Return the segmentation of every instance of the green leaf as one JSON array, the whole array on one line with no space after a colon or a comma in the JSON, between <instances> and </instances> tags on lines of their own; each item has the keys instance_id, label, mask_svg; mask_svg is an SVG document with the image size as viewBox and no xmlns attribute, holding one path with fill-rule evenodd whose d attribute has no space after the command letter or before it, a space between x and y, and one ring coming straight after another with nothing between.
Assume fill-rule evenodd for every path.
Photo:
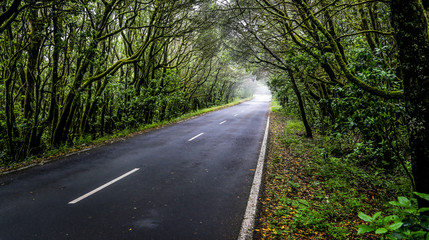
<instances>
[{"instance_id":1,"label":"green leaf","mask_svg":"<svg viewBox=\"0 0 429 240\"><path fill-rule=\"evenodd\" d=\"M365 225L359 225L358 228L358 234L362 234L373 231L374 229L373 227Z\"/></svg>"},{"instance_id":2,"label":"green leaf","mask_svg":"<svg viewBox=\"0 0 429 240\"><path fill-rule=\"evenodd\" d=\"M369 216L362 212L359 212L358 215L359 218L367 222L373 222L373 218Z\"/></svg>"},{"instance_id":3,"label":"green leaf","mask_svg":"<svg viewBox=\"0 0 429 240\"><path fill-rule=\"evenodd\" d=\"M412 236L417 238L420 239L425 236L427 232L425 231L415 231L417 232L412 232L411 235Z\"/></svg>"},{"instance_id":4,"label":"green leaf","mask_svg":"<svg viewBox=\"0 0 429 240\"><path fill-rule=\"evenodd\" d=\"M429 194L422 193L414 192L414 194L426 200L427 201L429 201Z\"/></svg>"},{"instance_id":5,"label":"green leaf","mask_svg":"<svg viewBox=\"0 0 429 240\"><path fill-rule=\"evenodd\" d=\"M420 207L419 212L424 212L429 211L429 207L425 208L421 208Z\"/></svg>"},{"instance_id":6,"label":"green leaf","mask_svg":"<svg viewBox=\"0 0 429 240\"><path fill-rule=\"evenodd\" d=\"M375 233L378 234L383 234L387 232L388 230L385 228L380 228L376 230Z\"/></svg>"},{"instance_id":7,"label":"green leaf","mask_svg":"<svg viewBox=\"0 0 429 240\"><path fill-rule=\"evenodd\" d=\"M398 197L399 204L403 207L409 207L411 204L410 200L408 198L404 197Z\"/></svg>"},{"instance_id":8,"label":"green leaf","mask_svg":"<svg viewBox=\"0 0 429 240\"><path fill-rule=\"evenodd\" d=\"M409 209L404 209L404 211L409 213L412 214L416 214L418 211L419 210L415 208L411 208Z\"/></svg>"},{"instance_id":9,"label":"green leaf","mask_svg":"<svg viewBox=\"0 0 429 240\"><path fill-rule=\"evenodd\" d=\"M388 228L393 231L398 229L404 224L402 222L399 222L395 223L389 226Z\"/></svg>"},{"instance_id":10,"label":"green leaf","mask_svg":"<svg viewBox=\"0 0 429 240\"><path fill-rule=\"evenodd\" d=\"M382 221L385 225L386 224L389 222L398 220L400 218L396 215L390 215L385 217L384 217Z\"/></svg>"},{"instance_id":11,"label":"green leaf","mask_svg":"<svg viewBox=\"0 0 429 240\"><path fill-rule=\"evenodd\" d=\"M372 217L372 220L374 220L380 216L381 214L381 212L379 212L375 213Z\"/></svg>"},{"instance_id":12,"label":"green leaf","mask_svg":"<svg viewBox=\"0 0 429 240\"><path fill-rule=\"evenodd\" d=\"M401 206L399 202L395 201L391 201L388 203L394 206Z\"/></svg>"}]
</instances>

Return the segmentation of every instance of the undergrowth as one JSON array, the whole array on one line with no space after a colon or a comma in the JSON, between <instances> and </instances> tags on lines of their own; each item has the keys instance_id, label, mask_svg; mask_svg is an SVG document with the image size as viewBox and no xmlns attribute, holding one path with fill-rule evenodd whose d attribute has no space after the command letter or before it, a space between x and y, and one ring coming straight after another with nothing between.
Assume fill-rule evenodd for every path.
<instances>
[{"instance_id":1,"label":"undergrowth","mask_svg":"<svg viewBox=\"0 0 429 240\"><path fill-rule=\"evenodd\" d=\"M388 210L388 202L395 200L399 195L411 195L410 182L401 168L387 173L380 169L361 165L359 159L360 155L356 153L357 143L350 140L350 136L326 136L316 135L313 140L304 137L305 129L302 122L287 115L279 108L275 106L271 114L270 138L264 182L264 191L260 200L260 215L255 231L255 239L378 239L379 236L374 233L358 234L358 226L368 224L359 217L359 212L372 213Z\"/></svg>"}]
</instances>

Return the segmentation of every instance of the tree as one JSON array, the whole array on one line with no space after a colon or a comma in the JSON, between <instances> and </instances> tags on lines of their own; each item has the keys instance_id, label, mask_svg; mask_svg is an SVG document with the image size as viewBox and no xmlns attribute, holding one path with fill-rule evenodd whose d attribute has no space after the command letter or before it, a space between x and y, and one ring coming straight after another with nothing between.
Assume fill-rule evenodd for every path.
<instances>
[{"instance_id":1,"label":"tree","mask_svg":"<svg viewBox=\"0 0 429 240\"><path fill-rule=\"evenodd\" d=\"M401 68L402 78L404 82L404 98L406 107L409 144L411 149L411 155L412 171L416 186L416 191L422 193L429 193L429 178L426 173L429 168L429 90L429 46L428 21L422 1L416 0L407 1L391 0L390 3L392 14L392 24L395 29L395 37L398 45ZM429 207L429 202L419 198L419 207Z\"/></svg>"}]
</instances>

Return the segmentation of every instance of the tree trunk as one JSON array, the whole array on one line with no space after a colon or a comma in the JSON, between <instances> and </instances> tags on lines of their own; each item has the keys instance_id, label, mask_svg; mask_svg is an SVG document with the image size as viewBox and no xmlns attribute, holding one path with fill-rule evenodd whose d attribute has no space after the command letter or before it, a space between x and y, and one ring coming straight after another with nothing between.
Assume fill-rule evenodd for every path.
<instances>
[{"instance_id":1,"label":"tree trunk","mask_svg":"<svg viewBox=\"0 0 429 240\"><path fill-rule=\"evenodd\" d=\"M53 52L52 59L53 57L52 76L51 95L49 111L48 120L50 122L51 134L51 139L57 123L58 115L57 91L58 87L59 76L58 72L59 64L59 55L60 49L61 33L59 30L58 17L57 6L57 2L55 2L52 7L53 16L52 20L53 24L53 35L54 41Z\"/></svg>"},{"instance_id":2,"label":"tree trunk","mask_svg":"<svg viewBox=\"0 0 429 240\"><path fill-rule=\"evenodd\" d=\"M402 76L404 83L404 93L409 136L409 141L411 152L412 171L416 187L416 192L429 193L429 178L427 175L429 168L429 68L429 46L428 25L423 6L420 0L391 0L392 24L395 29L395 36L399 51L399 59L401 64ZM419 198L419 207L429 207L429 202ZM424 213L429 215L429 212Z\"/></svg>"},{"instance_id":3,"label":"tree trunk","mask_svg":"<svg viewBox=\"0 0 429 240\"><path fill-rule=\"evenodd\" d=\"M37 130L39 123L40 105L37 104L40 96L40 83L38 80L39 54L42 43L41 32L42 23L39 17L39 10L31 10L29 20L29 27L30 43L28 51L28 57L25 70L25 88L24 111L24 117L28 123L28 124L23 131L24 146L22 146L19 158L24 159L29 154L31 150L37 147Z\"/></svg>"},{"instance_id":4,"label":"tree trunk","mask_svg":"<svg viewBox=\"0 0 429 240\"><path fill-rule=\"evenodd\" d=\"M303 122L306 130L306 137L308 138L312 138L312 130L307 120L307 118L305 110L304 105L301 94L296 83L292 70L288 70L288 72L292 86L293 90L297 97L300 111L302 119Z\"/></svg>"},{"instance_id":5,"label":"tree trunk","mask_svg":"<svg viewBox=\"0 0 429 240\"><path fill-rule=\"evenodd\" d=\"M13 97L11 85L12 80L11 75L5 82L5 87L6 107L5 111L6 115L7 136L9 152L10 157L11 157L10 161L14 161L15 159L15 152L13 144L13 129L14 125L13 116Z\"/></svg>"}]
</instances>

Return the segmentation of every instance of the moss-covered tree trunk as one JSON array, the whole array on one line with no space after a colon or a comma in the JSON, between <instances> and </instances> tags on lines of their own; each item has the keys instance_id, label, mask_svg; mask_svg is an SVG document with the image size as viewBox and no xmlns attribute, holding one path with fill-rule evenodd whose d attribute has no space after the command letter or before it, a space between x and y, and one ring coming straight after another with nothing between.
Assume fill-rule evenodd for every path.
<instances>
[{"instance_id":1,"label":"moss-covered tree trunk","mask_svg":"<svg viewBox=\"0 0 429 240\"><path fill-rule=\"evenodd\" d=\"M53 35L54 41L52 59L53 64L52 67L52 81L51 88L49 112L48 117L48 122L50 123L51 135L54 131L57 123L58 115L59 108L57 100L58 96L58 84L60 79L59 72L60 53L61 35L59 16L58 11L59 13L58 5L59 5L57 1L55 1L52 6L52 15Z\"/></svg>"},{"instance_id":2,"label":"moss-covered tree trunk","mask_svg":"<svg viewBox=\"0 0 429 240\"><path fill-rule=\"evenodd\" d=\"M37 129L39 126L39 117L41 109L39 104L40 94L40 84L39 67L40 65L39 56L43 40L41 35L43 24L42 20L39 16L39 10L35 9L30 11L29 16L29 30L30 42L28 50L28 57L25 69L24 85L25 85L24 113L24 117L28 124L23 132L24 144L21 149L21 158L24 158L30 151L38 146L40 141L38 139Z\"/></svg>"},{"instance_id":3,"label":"moss-covered tree trunk","mask_svg":"<svg viewBox=\"0 0 429 240\"><path fill-rule=\"evenodd\" d=\"M305 109L303 100L300 92L296 83L296 81L293 75L293 71L292 70L288 70L288 72L292 86L294 92L298 100L298 103L302 119L304 125L306 130L306 137L308 138L312 138L313 136L312 134L312 130L309 123L308 122Z\"/></svg>"},{"instance_id":4,"label":"moss-covered tree trunk","mask_svg":"<svg viewBox=\"0 0 429 240\"><path fill-rule=\"evenodd\" d=\"M423 6L421 0L391 0L392 24L395 29L395 35L399 51L399 58L401 65L403 75L405 100L409 135L409 141L411 152L412 169L417 192L429 193L429 179L428 175L429 167L429 46L428 25ZM429 202L419 199L419 207L429 207Z\"/></svg>"}]
</instances>

